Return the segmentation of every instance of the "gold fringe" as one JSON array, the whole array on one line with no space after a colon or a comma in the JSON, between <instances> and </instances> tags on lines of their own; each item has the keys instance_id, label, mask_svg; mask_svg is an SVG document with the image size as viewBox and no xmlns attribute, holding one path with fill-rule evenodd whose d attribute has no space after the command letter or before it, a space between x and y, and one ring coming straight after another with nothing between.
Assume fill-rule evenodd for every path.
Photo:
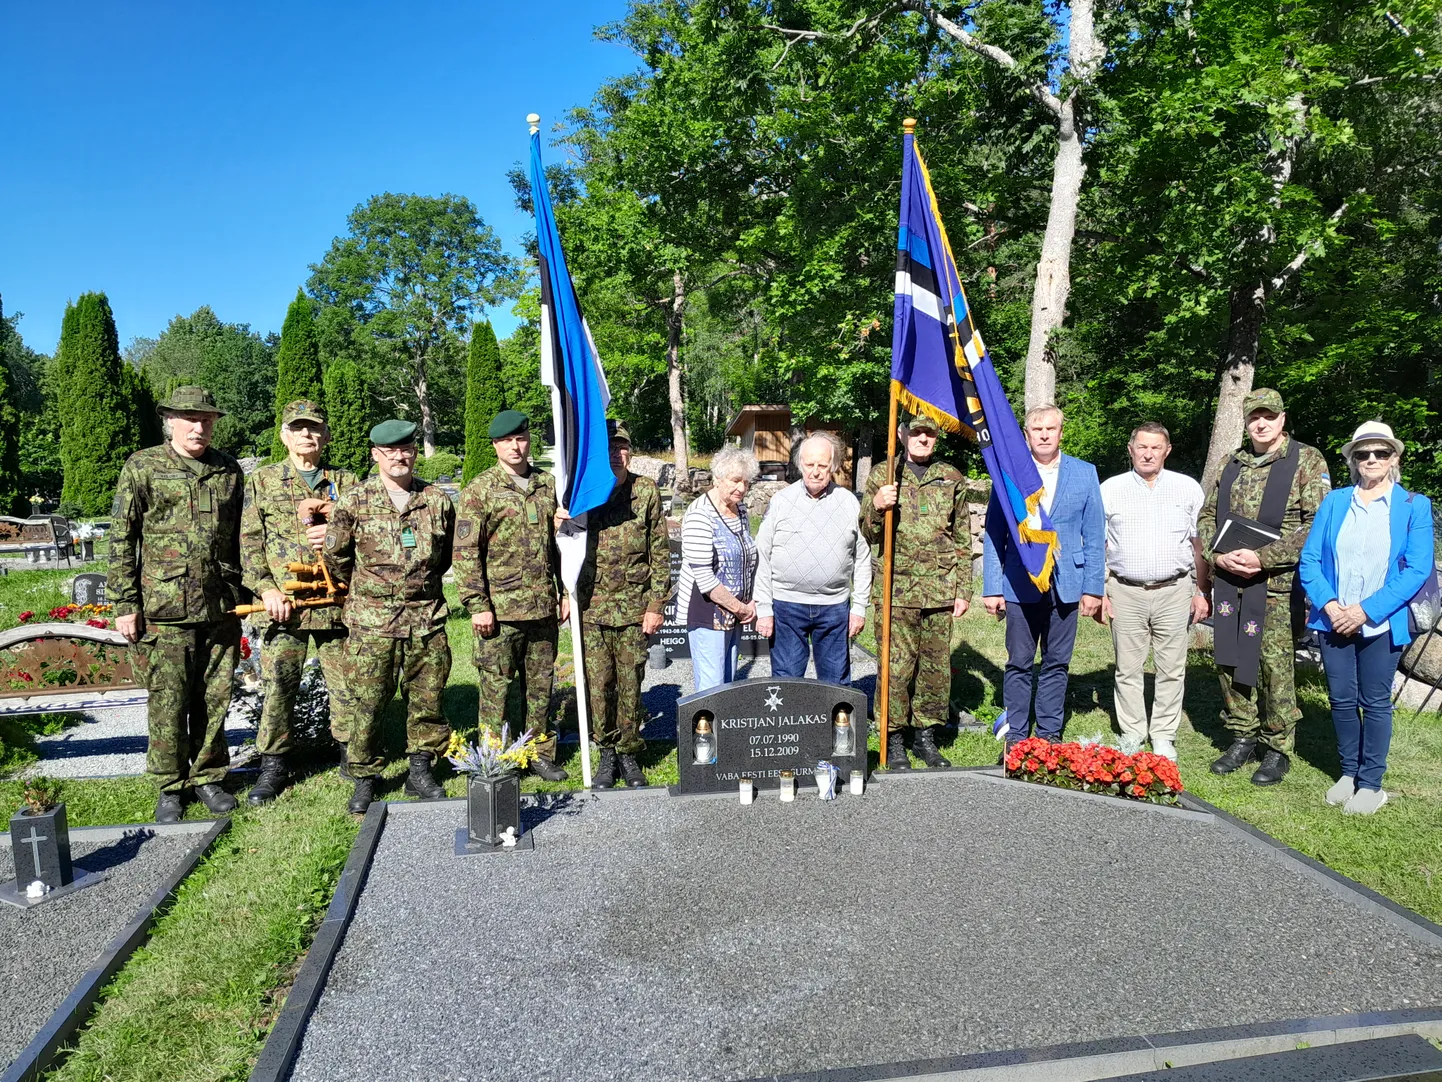
<instances>
[{"instance_id":1,"label":"gold fringe","mask_svg":"<svg viewBox=\"0 0 1442 1082\"><path fill-rule=\"evenodd\" d=\"M908 390L900 381L892 379L892 385L899 404L906 408L912 415L924 415L935 421L942 430L953 433L962 432L965 428L957 418L945 412L932 404L921 399Z\"/></svg>"}]
</instances>

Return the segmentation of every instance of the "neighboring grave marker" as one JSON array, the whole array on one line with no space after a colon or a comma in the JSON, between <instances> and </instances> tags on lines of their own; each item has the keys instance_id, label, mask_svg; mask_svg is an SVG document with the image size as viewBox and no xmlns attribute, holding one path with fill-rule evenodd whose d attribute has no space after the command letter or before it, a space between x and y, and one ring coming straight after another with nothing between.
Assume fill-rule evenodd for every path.
<instances>
[{"instance_id":1,"label":"neighboring grave marker","mask_svg":"<svg viewBox=\"0 0 1442 1082\"><path fill-rule=\"evenodd\" d=\"M688 636L683 613L678 615L676 594L682 560L681 545L678 532L672 531L669 542L670 569L669 582L669 594L663 610L663 627L648 640L648 646L659 644L664 646L667 660L678 658L686 659L690 657ZM743 656L767 656L769 652L769 640L757 634L754 624L743 627L737 652Z\"/></svg>"},{"instance_id":2,"label":"neighboring grave marker","mask_svg":"<svg viewBox=\"0 0 1442 1082\"><path fill-rule=\"evenodd\" d=\"M103 605L107 603L106 589L107 575L93 573L84 573L76 576L72 585L72 603L79 605Z\"/></svg>"}]
</instances>

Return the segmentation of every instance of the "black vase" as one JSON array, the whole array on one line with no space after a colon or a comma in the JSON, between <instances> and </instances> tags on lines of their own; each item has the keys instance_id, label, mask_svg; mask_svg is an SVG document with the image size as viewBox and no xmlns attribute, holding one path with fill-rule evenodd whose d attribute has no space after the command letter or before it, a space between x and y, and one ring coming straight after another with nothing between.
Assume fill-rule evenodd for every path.
<instances>
[{"instance_id":1,"label":"black vase","mask_svg":"<svg viewBox=\"0 0 1442 1082\"><path fill-rule=\"evenodd\" d=\"M21 891L37 878L53 890L72 883L73 877L65 804L62 802L41 813L29 814L23 809L12 816L9 823L12 842L12 855L16 870L17 889Z\"/></svg>"},{"instance_id":2,"label":"black vase","mask_svg":"<svg viewBox=\"0 0 1442 1082\"><path fill-rule=\"evenodd\" d=\"M518 839L521 832L519 803L520 787L519 775L512 772L497 776L471 775L468 780L467 793L468 839L472 844L500 845L508 827L512 829Z\"/></svg>"}]
</instances>

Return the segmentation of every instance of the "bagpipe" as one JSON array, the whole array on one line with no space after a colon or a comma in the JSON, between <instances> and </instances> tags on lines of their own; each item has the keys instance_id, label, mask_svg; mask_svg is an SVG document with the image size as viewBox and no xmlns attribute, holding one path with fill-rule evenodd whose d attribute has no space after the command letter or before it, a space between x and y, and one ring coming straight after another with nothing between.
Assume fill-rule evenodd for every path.
<instances>
[{"instance_id":1,"label":"bagpipe","mask_svg":"<svg viewBox=\"0 0 1442 1082\"><path fill-rule=\"evenodd\" d=\"M322 559L313 564L298 562L288 562L285 569L296 577L286 581L282 585L293 608L316 608L338 605L344 602L347 585L334 579ZM326 525L334 505L333 501L309 497L297 504L297 514L302 525L307 528ZM244 616L266 612L264 604L245 604L228 611L235 615Z\"/></svg>"}]
</instances>

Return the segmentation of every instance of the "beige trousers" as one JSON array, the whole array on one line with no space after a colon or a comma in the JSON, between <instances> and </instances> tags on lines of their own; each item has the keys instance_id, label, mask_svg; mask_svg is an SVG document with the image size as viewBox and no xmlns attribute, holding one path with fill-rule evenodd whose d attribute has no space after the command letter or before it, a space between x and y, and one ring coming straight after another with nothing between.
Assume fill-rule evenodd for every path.
<instances>
[{"instance_id":1,"label":"beige trousers","mask_svg":"<svg viewBox=\"0 0 1442 1082\"><path fill-rule=\"evenodd\" d=\"M1109 579L1106 588L1112 610L1111 631L1115 652L1115 710L1122 736L1145 741L1149 727L1144 695L1144 668L1149 652L1154 658L1155 686L1150 725L1151 738L1174 741L1180 724L1185 680L1191 599L1195 591L1190 575L1151 590Z\"/></svg>"}]
</instances>

